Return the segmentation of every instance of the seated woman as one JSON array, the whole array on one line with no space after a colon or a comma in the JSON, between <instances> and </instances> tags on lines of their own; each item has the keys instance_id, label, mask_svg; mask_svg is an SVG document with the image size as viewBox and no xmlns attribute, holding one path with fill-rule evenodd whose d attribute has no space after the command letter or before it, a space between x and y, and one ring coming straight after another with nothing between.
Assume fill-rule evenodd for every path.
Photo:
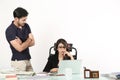
<instances>
[{"instance_id":1,"label":"seated woman","mask_svg":"<svg viewBox=\"0 0 120 80\"><path fill-rule=\"evenodd\" d=\"M63 60L69 59L67 60L71 59L69 60L74 60L73 56L67 51L67 41L63 39L58 39L54 47L55 47L55 55L51 56L49 56L48 61L43 71L44 72L57 72L58 71L59 63L62 59Z\"/></svg>"}]
</instances>

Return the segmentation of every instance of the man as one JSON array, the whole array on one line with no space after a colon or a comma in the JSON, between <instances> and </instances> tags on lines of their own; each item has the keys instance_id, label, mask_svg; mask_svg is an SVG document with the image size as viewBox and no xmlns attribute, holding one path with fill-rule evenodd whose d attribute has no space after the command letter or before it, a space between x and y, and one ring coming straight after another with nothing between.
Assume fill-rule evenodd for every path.
<instances>
[{"instance_id":1,"label":"man","mask_svg":"<svg viewBox=\"0 0 120 80\"><path fill-rule=\"evenodd\" d=\"M10 45L11 50L12 52L11 65L14 69L16 71L33 71L33 68L32 68L30 60L31 58L29 51L29 47L33 46L35 43L34 38L31 32L31 30L29 26L26 22L27 16L28 16L28 12L24 9L20 7L19 7L17 8L13 11L13 13L14 19L11 24L6 30L6 38L8 42Z\"/></svg>"}]
</instances>

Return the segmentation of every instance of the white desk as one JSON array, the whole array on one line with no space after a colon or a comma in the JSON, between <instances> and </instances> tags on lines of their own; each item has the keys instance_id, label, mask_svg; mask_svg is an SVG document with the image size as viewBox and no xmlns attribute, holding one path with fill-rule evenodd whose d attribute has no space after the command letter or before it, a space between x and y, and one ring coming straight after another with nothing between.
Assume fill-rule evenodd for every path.
<instances>
[{"instance_id":1,"label":"white desk","mask_svg":"<svg viewBox=\"0 0 120 80\"><path fill-rule=\"evenodd\" d=\"M32 76L32 77L26 77L26 78L25 77L19 77L19 80L111 80L105 77L100 77L100 78L90 78L90 79L85 79L80 77L80 75L72 75L72 78L66 78L66 76L47 76L47 77L46 76L45 77L40 77L40 76ZM112 79L111 79L112 80Z\"/></svg>"},{"instance_id":2,"label":"white desk","mask_svg":"<svg viewBox=\"0 0 120 80\"><path fill-rule=\"evenodd\" d=\"M114 80L116 79L112 79L105 77L100 76L99 78L95 78L85 79L83 77L82 78L80 74L75 74L77 75L72 75L70 79L70 77L62 76L36 76L38 75L32 76L27 76L21 75L23 76L17 76L18 78L18 80ZM0 80L5 80L5 76L4 78L0 78Z\"/></svg>"}]
</instances>

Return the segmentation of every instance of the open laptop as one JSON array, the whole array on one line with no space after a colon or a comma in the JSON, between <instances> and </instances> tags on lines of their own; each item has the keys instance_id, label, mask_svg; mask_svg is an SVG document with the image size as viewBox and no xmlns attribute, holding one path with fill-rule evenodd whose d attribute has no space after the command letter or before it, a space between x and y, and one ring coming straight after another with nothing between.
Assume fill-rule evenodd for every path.
<instances>
[{"instance_id":1,"label":"open laptop","mask_svg":"<svg viewBox=\"0 0 120 80\"><path fill-rule=\"evenodd\" d=\"M72 69L72 74L80 74L81 68L81 60L63 60L59 62L59 65L58 74L65 74L65 70L69 68L70 69Z\"/></svg>"}]
</instances>

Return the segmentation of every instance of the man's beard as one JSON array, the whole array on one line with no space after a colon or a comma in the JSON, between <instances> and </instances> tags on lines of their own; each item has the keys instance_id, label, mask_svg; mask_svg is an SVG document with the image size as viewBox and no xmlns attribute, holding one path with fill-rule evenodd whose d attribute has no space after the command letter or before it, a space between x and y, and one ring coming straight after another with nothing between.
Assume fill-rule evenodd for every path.
<instances>
[{"instance_id":1,"label":"man's beard","mask_svg":"<svg viewBox=\"0 0 120 80\"><path fill-rule=\"evenodd\" d=\"M21 27L25 25L25 23L21 24L18 22L18 26L22 26Z\"/></svg>"}]
</instances>

